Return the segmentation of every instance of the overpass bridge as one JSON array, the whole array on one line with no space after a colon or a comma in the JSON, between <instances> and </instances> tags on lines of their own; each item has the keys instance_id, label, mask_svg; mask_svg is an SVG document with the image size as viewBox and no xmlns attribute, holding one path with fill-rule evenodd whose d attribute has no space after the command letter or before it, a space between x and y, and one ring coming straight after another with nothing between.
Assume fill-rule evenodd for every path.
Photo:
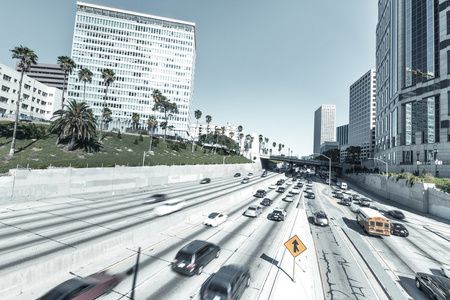
<instances>
[{"instance_id":1,"label":"overpass bridge","mask_svg":"<svg viewBox=\"0 0 450 300\"><path fill-rule=\"evenodd\" d=\"M317 170L321 170L328 171L330 166L329 160L313 160L315 159L305 160L290 156L282 156L264 155L260 155L261 164L264 169L268 169L270 165L269 161L273 161L282 162L288 164L291 171L296 166L313 166L317 173ZM331 171L339 175L342 173L343 166L339 163L331 162Z\"/></svg>"}]
</instances>

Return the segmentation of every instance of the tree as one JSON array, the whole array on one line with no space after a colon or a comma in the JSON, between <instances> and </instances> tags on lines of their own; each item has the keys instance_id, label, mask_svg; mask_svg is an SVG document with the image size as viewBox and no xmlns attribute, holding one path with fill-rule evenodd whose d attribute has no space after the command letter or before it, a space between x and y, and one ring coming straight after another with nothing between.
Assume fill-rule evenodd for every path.
<instances>
[{"instance_id":1,"label":"tree","mask_svg":"<svg viewBox=\"0 0 450 300\"><path fill-rule=\"evenodd\" d=\"M116 78L115 77L115 72L110 69L104 69L101 76L104 81L105 87L106 87L105 90L104 102L103 107L107 107L107 96L108 88L110 85L110 84L114 82ZM98 141L99 142L103 141L102 140L103 120L103 118L101 118L100 131L100 135Z\"/></svg>"},{"instance_id":2,"label":"tree","mask_svg":"<svg viewBox=\"0 0 450 300\"><path fill-rule=\"evenodd\" d=\"M359 146L351 146L346 149L347 155L346 160L347 161L345 162L354 164L359 162L361 160L359 160L361 149L361 147Z\"/></svg>"},{"instance_id":3,"label":"tree","mask_svg":"<svg viewBox=\"0 0 450 300\"><path fill-rule=\"evenodd\" d=\"M269 140L270 139L266 137L265 140L265 146L264 153L267 154L267 148Z\"/></svg>"},{"instance_id":4,"label":"tree","mask_svg":"<svg viewBox=\"0 0 450 300\"><path fill-rule=\"evenodd\" d=\"M207 134L211 133L210 132L210 124L212 120L212 117L209 115L208 114L205 118L208 125L207 126Z\"/></svg>"},{"instance_id":5,"label":"tree","mask_svg":"<svg viewBox=\"0 0 450 300\"><path fill-rule=\"evenodd\" d=\"M133 129L135 132L137 129L137 125L139 124L140 118L139 114L137 113L133 113L131 119L132 119Z\"/></svg>"},{"instance_id":6,"label":"tree","mask_svg":"<svg viewBox=\"0 0 450 300\"><path fill-rule=\"evenodd\" d=\"M239 136L238 134L239 140L239 154L241 151L242 146L241 143L242 139L244 135L242 133L243 129L243 126L241 125L238 126L238 130ZM241 135L242 134L242 137Z\"/></svg>"},{"instance_id":7,"label":"tree","mask_svg":"<svg viewBox=\"0 0 450 300\"><path fill-rule=\"evenodd\" d=\"M84 103L86 99L86 84L87 82L91 83L93 74L90 70L86 68L83 68L78 71L78 79L84 83L83 98Z\"/></svg>"},{"instance_id":8,"label":"tree","mask_svg":"<svg viewBox=\"0 0 450 300\"><path fill-rule=\"evenodd\" d=\"M263 136L261 133L258 138L259 138L259 152L261 152L261 149L262 151L261 145L264 139L263 140Z\"/></svg>"},{"instance_id":9,"label":"tree","mask_svg":"<svg viewBox=\"0 0 450 300\"><path fill-rule=\"evenodd\" d=\"M162 113L164 113L164 120L166 120L159 125L164 129L164 136L163 141L165 142L168 125L168 118L172 116L174 115L172 114L178 113L178 108L176 104L171 102L164 96L163 96L159 90L154 90L152 94L152 96L154 100L153 111L158 111Z\"/></svg>"},{"instance_id":10,"label":"tree","mask_svg":"<svg viewBox=\"0 0 450 300\"><path fill-rule=\"evenodd\" d=\"M64 105L64 94L66 90L66 78L68 73L70 74L75 67L75 63L70 57L66 56L59 56L58 59L57 63L58 63L60 67L62 72L64 73L63 90L63 96L61 105L61 109L63 109Z\"/></svg>"},{"instance_id":11,"label":"tree","mask_svg":"<svg viewBox=\"0 0 450 300\"><path fill-rule=\"evenodd\" d=\"M154 129L157 126L158 122L155 116L153 115L149 117L148 121L149 131L151 136L150 137L150 141L149 152L151 152L152 146L153 137Z\"/></svg>"},{"instance_id":12,"label":"tree","mask_svg":"<svg viewBox=\"0 0 450 300\"><path fill-rule=\"evenodd\" d=\"M102 111L102 115L103 121L107 126L106 126L108 129L108 125L112 120L112 116L111 118L112 112L108 107L104 107Z\"/></svg>"},{"instance_id":13,"label":"tree","mask_svg":"<svg viewBox=\"0 0 450 300\"><path fill-rule=\"evenodd\" d=\"M87 142L95 135L96 125L96 119L88 105L84 102L78 102L75 100L69 100L67 105L65 105L66 109L61 109L54 112L50 129L61 137L64 133L71 135L71 139L66 148L68 151L73 150L76 140Z\"/></svg>"},{"instance_id":14,"label":"tree","mask_svg":"<svg viewBox=\"0 0 450 300\"><path fill-rule=\"evenodd\" d=\"M196 125L197 131L197 140L199 136L199 132L198 121L201 117L202 116L202 112L200 110L196 110L194 113L194 115L197 120L197 127ZM194 142L193 140L192 147L192 153L194 150Z\"/></svg>"},{"instance_id":15,"label":"tree","mask_svg":"<svg viewBox=\"0 0 450 300\"><path fill-rule=\"evenodd\" d=\"M10 158L14 157L16 139L18 123L19 119L19 113L21 97L21 91L24 73L28 71L32 64L37 64L38 58L34 51L26 47L20 46L11 50L13 59L19 59L19 63L18 65L21 70L21 76L19 82L19 89L17 95L15 118L14 128L13 133L9 155Z\"/></svg>"}]
</instances>

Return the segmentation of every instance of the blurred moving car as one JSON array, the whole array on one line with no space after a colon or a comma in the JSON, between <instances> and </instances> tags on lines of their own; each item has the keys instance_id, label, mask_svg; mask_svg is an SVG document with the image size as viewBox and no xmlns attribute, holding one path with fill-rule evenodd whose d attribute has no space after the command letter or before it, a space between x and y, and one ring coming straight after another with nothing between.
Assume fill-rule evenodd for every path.
<instances>
[{"instance_id":1,"label":"blurred moving car","mask_svg":"<svg viewBox=\"0 0 450 300\"><path fill-rule=\"evenodd\" d=\"M282 200L288 202L293 202L294 199L293 194L288 193Z\"/></svg>"},{"instance_id":2,"label":"blurred moving car","mask_svg":"<svg viewBox=\"0 0 450 300\"><path fill-rule=\"evenodd\" d=\"M340 201L338 203L345 206L351 206L351 202L352 203L347 197L347 199L343 199Z\"/></svg>"},{"instance_id":3,"label":"blurred moving car","mask_svg":"<svg viewBox=\"0 0 450 300\"><path fill-rule=\"evenodd\" d=\"M416 287L421 290L431 299L450 299L450 279L442 276L434 275L417 272L415 278Z\"/></svg>"},{"instance_id":4,"label":"blurred moving car","mask_svg":"<svg viewBox=\"0 0 450 300\"><path fill-rule=\"evenodd\" d=\"M97 298L110 291L122 280L122 276L116 274L110 275L105 272L101 272L99 273L95 273L83 278L78 278L78 277L70 279L60 284L49 291L37 300L48 300L67 299L88 300Z\"/></svg>"},{"instance_id":5,"label":"blurred moving car","mask_svg":"<svg viewBox=\"0 0 450 300\"><path fill-rule=\"evenodd\" d=\"M305 192L305 197L309 199L315 199L315 193L313 192Z\"/></svg>"},{"instance_id":6,"label":"blurred moving car","mask_svg":"<svg viewBox=\"0 0 450 300\"><path fill-rule=\"evenodd\" d=\"M283 208L276 208L270 213L269 213L267 218L270 220L280 221L284 221L286 217L287 213L286 212Z\"/></svg>"},{"instance_id":7,"label":"blurred moving car","mask_svg":"<svg viewBox=\"0 0 450 300\"><path fill-rule=\"evenodd\" d=\"M148 198L144 203L155 203L164 201L168 199L166 194L154 194Z\"/></svg>"},{"instance_id":8,"label":"blurred moving car","mask_svg":"<svg viewBox=\"0 0 450 300\"><path fill-rule=\"evenodd\" d=\"M335 198L340 199L341 199L341 200L345 198L343 193L339 192L337 193L335 193Z\"/></svg>"},{"instance_id":9,"label":"blurred moving car","mask_svg":"<svg viewBox=\"0 0 450 300\"><path fill-rule=\"evenodd\" d=\"M361 206L366 207L370 207L371 200L368 198L361 198L360 201L359 200Z\"/></svg>"},{"instance_id":10,"label":"blurred moving car","mask_svg":"<svg viewBox=\"0 0 450 300\"><path fill-rule=\"evenodd\" d=\"M317 225L324 226L328 226L328 220L327 216L324 212L320 211L320 212L315 213L314 218L314 224Z\"/></svg>"},{"instance_id":11,"label":"blurred moving car","mask_svg":"<svg viewBox=\"0 0 450 300\"><path fill-rule=\"evenodd\" d=\"M218 258L220 254L220 247L214 244L204 241L199 240L195 240L180 249L171 265L173 270L179 273L182 273L191 276L195 274L201 274L205 266L211 261L215 258Z\"/></svg>"},{"instance_id":12,"label":"blurred moving car","mask_svg":"<svg viewBox=\"0 0 450 300\"><path fill-rule=\"evenodd\" d=\"M267 194L267 192L266 191L262 189L258 189L255 194L254 197L257 197L262 198L266 196Z\"/></svg>"},{"instance_id":13,"label":"blurred moving car","mask_svg":"<svg viewBox=\"0 0 450 300\"><path fill-rule=\"evenodd\" d=\"M262 209L261 207L256 205L252 205L251 207L250 205L244 213L245 216L254 217L256 218L257 217L262 213Z\"/></svg>"},{"instance_id":14,"label":"blurred moving car","mask_svg":"<svg viewBox=\"0 0 450 300\"><path fill-rule=\"evenodd\" d=\"M155 208L154 211L158 216L161 216L172 213L179 210L183 208L185 204L185 201L174 200L172 201L168 201L163 204L162 205Z\"/></svg>"},{"instance_id":15,"label":"blurred moving car","mask_svg":"<svg viewBox=\"0 0 450 300\"><path fill-rule=\"evenodd\" d=\"M249 182L249 178L246 177L242 179L241 183L244 184L248 183Z\"/></svg>"},{"instance_id":16,"label":"blurred moving car","mask_svg":"<svg viewBox=\"0 0 450 300\"><path fill-rule=\"evenodd\" d=\"M203 223L206 225L214 227L216 227L221 224L225 222L227 218L227 215L225 214L214 212L209 215L207 219L205 219Z\"/></svg>"},{"instance_id":17,"label":"blurred moving car","mask_svg":"<svg viewBox=\"0 0 450 300\"><path fill-rule=\"evenodd\" d=\"M253 172L252 174L251 172L247 174L248 177L252 177L253 176Z\"/></svg>"},{"instance_id":18,"label":"blurred moving car","mask_svg":"<svg viewBox=\"0 0 450 300\"><path fill-rule=\"evenodd\" d=\"M405 216L401 211L397 210L392 210L388 211L388 214L394 218L399 219L404 219L405 217Z\"/></svg>"},{"instance_id":19,"label":"blurred moving car","mask_svg":"<svg viewBox=\"0 0 450 300\"><path fill-rule=\"evenodd\" d=\"M358 201L359 203L360 196L356 194L353 194L352 196L352 200Z\"/></svg>"},{"instance_id":20,"label":"blurred moving car","mask_svg":"<svg viewBox=\"0 0 450 300\"><path fill-rule=\"evenodd\" d=\"M280 193L284 193L285 191L285 187L281 187L281 186L277 188L276 192Z\"/></svg>"},{"instance_id":21,"label":"blurred moving car","mask_svg":"<svg viewBox=\"0 0 450 300\"><path fill-rule=\"evenodd\" d=\"M266 206L270 206L273 202L272 200L268 198L264 198L260 203L260 205Z\"/></svg>"},{"instance_id":22,"label":"blurred moving car","mask_svg":"<svg viewBox=\"0 0 450 300\"><path fill-rule=\"evenodd\" d=\"M450 265L442 264L441 265L441 272L443 275L444 276L445 276L449 278L450 278Z\"/></svg>"},{"instance_id":23,"label":"blurred moving car","mask_svg":"<svg viewBox=\"0 0 450 300\"><path fill-rule=\"evenodd\" d=\"M212 182L211 181L211 179L209 178L205 178L201 180L200 184L204 184Z\"/></svg>"},{"instance_id":24,"label":"blurred moving car","mask_svg":"<svg viewBox=\"0 0 450 300\"><path fill-rule=\"evenodd\" d=\"M268 187L270 189L276 189L276 185L273 184Z\"/></svg>"},{"instance_id":25,"label":"blurred moving car","mask_svg":"<svg viewBox=\"0 0 450 300\"><path fill-rule=\"evenodd\" d=\"M409 236L409 233L405 226L399 223L391 223L391 235L395 235L402 236L406 237Z\"/></svg>"},{"instance_id":26,"label":"blurred moving car","mask_svg":"<svg viewBox=\"0 0 450 300\"><path fill-rule=\"evenodd\" d=\"M236 173L235 172L234 177L240 177L241 175L241 173Z\"/></svg>"},{"instance_id":27,"label":"blurred moving car","mask_svg":"<svg viewBox=\"0 0 450 300\"><path fill-rule=\"evenodd\" d=\"M221 267L217 273L213 273L202 285L200 291L200 296L202 300L217 300L240 299L246 288L250 286L250 273L248 268L236 265L227 265Z\"/></svg>"}]
</instances>

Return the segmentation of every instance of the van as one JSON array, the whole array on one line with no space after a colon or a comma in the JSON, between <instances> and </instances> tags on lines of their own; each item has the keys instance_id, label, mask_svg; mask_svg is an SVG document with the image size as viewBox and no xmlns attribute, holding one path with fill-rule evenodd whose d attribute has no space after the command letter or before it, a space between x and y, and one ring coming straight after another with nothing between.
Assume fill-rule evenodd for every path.
<instances>
[{"instance_id":1,"label":"van","mask_svg":"<svg viewBox=\"0 0 450 300\"><path fill-rule=\"evenodd\" d=\"M340 186L342 190L343 189L347 189L347 184L344 182L342 182Z\"/></svg>"},{"instance_id":2,"label":"van","mask_svg":"<svg viewBox=\"0 0 450 300\"><path fill-rule=\"evenodd\" d=\"M220 254L220 247L214 244L204 241L199 240L195 240L183 247L177 254L174 261L172 263L172 270L184 274L191 276L195 274L201 274L205 266L215 258L218 258Z\"/></svg>"}]
</instances>

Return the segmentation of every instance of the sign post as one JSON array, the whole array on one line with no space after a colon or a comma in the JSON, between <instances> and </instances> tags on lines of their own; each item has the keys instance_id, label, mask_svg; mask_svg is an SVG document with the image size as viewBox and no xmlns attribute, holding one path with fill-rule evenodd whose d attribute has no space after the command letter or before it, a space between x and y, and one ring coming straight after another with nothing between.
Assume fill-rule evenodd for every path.
<instances>
[{"instance_id":1,"label":"sign post","mask_svg":"<svg viewBox=\"0 0 450 300\"><path fill-rule=\"evenodd\" d=\"M292 255L294 260L293 263L293 274L292 281L295 282L295 259L296 257L307 249L306 247L297 236L298 235L294 235L294 236L284 243L285 246L289 251Z\"/></svg>"}]
</instances>

